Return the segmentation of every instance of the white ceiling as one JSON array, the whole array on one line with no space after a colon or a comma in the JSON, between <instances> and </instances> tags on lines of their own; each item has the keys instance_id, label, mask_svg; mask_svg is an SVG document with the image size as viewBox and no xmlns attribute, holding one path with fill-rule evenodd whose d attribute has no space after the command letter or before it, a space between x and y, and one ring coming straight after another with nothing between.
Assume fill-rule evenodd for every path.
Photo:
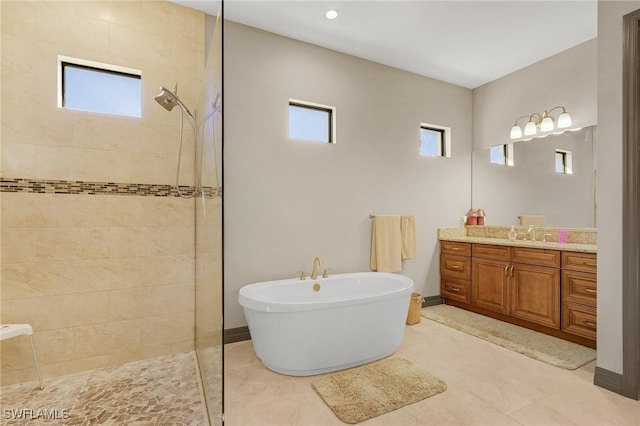
<instances>
[{"instance_id":1,"label":"white ceiling","mask_svg":"<svg viewBox=\"0 0 640 426\"><path fill-rule=\"evenodd\" d=\"M320 1L226 0L223 4L223 17L227 19L359 57L469 88L474 88L574 46L597 36L597 0L560 0L542 1L528 0L490 1L476 0L418 1L324 0ZM186 1L190 6L203 9L214 16L220 2ZM328 9L336 9L340 15L334 20L325 19L325 14Z\"/></svg>"}]
</instances>

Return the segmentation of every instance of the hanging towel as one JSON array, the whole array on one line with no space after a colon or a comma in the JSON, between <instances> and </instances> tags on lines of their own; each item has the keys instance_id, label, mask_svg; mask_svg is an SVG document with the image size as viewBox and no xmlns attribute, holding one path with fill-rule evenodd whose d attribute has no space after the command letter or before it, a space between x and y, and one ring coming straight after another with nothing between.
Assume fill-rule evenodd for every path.
<instances>
[{"instance_id":1,"label":"hanging towel","mask_svg":"<svg viewBox=\"0 0 640 426\"><path fill-rule=\"evenodd\" d=\"M401 217L396 215L378 215L373 217L371 249L371 269L381 272L399 272L402 268L401 260L402 252Z\"/></svg>"},{"instance_id":2,"label":"hanging towel","mask_svg":"<svg viewBox=\"0 0 640 426\"><path fill-rule=\"evenodd\" d=\"M411 216L401 216L401 228L402 248L401 253L402 259L412 259L416 257L416 237L415 220L414 216L410 215Z\"/></svg>"}]
</instances>

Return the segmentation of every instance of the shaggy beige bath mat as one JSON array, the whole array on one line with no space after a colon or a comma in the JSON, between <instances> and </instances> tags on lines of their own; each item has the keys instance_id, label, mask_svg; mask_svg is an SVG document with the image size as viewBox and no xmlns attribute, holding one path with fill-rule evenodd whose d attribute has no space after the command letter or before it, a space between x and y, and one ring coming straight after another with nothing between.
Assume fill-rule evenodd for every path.
<instances>
[{"instance_id":1,"label":"shaggy beige bath mat","mask_svg":"<svg viewBox=\"0 0 640 426\"><path fill-rule=\"evenodd\" d=\"M387 358L374 363L330 374L322 377L312 383L313 388L340 420L346 423L353 424L393 411L402 407L425 399L446 390L446 384L438 378L432 376L424 369L403 358Z\"/></svg>"},{"instance_id":2,"label":"shaggy beige bath mat","mask_svg":"<svg viewBox=\"0 0 640 426\"><path fill-rule=\"evenodd\" d=\"M596 359L596 350L508 323L451 306L442 304L422 309L422 316L472 335L546 363L569 370L574 370L587 363Z\"/></svg>"}]
</instances>

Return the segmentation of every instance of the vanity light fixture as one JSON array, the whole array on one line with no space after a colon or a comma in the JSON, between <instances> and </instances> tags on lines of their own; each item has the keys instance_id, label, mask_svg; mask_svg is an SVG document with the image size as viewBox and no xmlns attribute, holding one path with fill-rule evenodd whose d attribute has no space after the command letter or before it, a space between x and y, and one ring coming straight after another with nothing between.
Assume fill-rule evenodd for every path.
<instances>
[{"instance_id":1,"label":"vanity light fixture","mask_svg":"<svg viewBox=\"0 0 640 426\"><path fill-rule=\"evenodd\" d=\"M510 133L510 139L517 139L523 137L523 130L518 124L518 120L525 118L529 118L524 128L524 135L530 136L534 135L538 132L538 128L542 132L549 132L556 128L561 129L570 127L572 123L571 117L563 106L557 106L548 110L544 110L542 114L535 112L529 115L518 117L515 121ZM557 118L557 124L550 113L558 109L562 109L562 113Z\"/></svg>"},{"instance_id":2,"label":"vanity light fixture","mask_svg":"<svg viewBox=\"0 0 640 426\"><path fill-rule=\"evenodd\" d=\"M339 13L335 10L328 10L325 15L327 19L328 19L332 20L337 18L338 14Z\"/></svg>"}]
</instances>

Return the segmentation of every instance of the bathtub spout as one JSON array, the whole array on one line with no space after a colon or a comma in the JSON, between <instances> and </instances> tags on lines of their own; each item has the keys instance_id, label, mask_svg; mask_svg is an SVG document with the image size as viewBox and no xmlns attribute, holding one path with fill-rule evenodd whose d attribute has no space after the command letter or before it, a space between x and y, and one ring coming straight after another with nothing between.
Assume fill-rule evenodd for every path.
<instances>
[{"instance_id":1,"label":"bathtub spout","mask_svg":"<svg viewBox=\"0 0 640 426\"><path fill-rule=\"evenodd\" d=\"M319 257L315 257L313 263L312 272L310 277L313 281L314 280L317 278L317 267L323 265L322 261Z\"/></svg>"}]
</instances>

